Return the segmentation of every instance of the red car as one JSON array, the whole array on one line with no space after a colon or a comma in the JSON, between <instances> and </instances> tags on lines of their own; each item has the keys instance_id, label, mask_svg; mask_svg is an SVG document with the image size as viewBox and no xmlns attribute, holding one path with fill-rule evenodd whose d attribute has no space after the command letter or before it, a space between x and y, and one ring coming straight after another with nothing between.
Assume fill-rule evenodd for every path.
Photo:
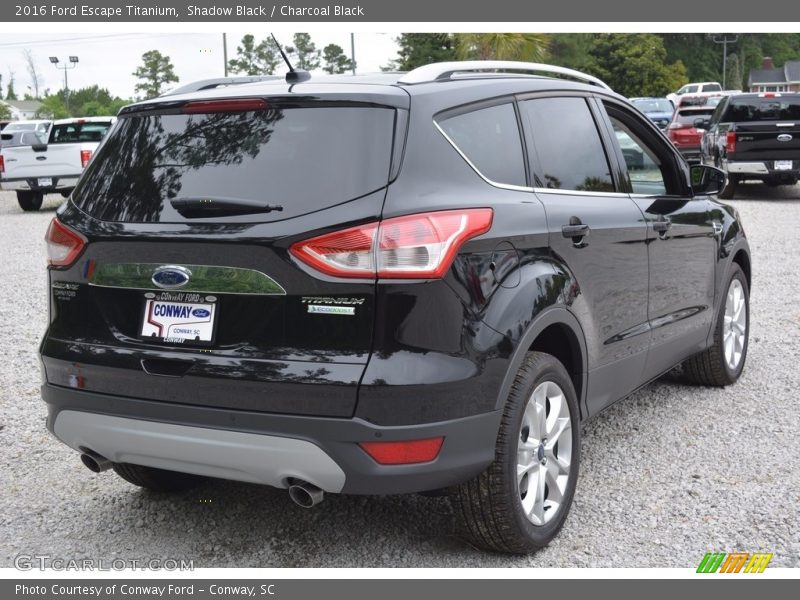
<instances>
[{"instance_id":1,"label":"red car","mask_svg":"<svg viewBox=\"0 0 800 600\"><path fill-rule=\"evenodd\" d=\"M701 154L701 141L705 130L695 128L695 119L710 119L715 109L714 107L700 106L682 106L675 111L672 121L667 128L667 136L688 162L699 162Z\"/></svg>"}]
</instances>

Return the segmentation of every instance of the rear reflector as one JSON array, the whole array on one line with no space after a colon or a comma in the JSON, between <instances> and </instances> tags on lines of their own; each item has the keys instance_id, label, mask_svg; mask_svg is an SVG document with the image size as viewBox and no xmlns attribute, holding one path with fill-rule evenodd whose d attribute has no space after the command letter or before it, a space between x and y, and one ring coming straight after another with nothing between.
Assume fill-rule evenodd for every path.
<instances>
[{"instance_id":1,"label":"rear reflector","mask_svg":"<svg viewBox=\"0 0 800 600\"><path fill-rule=\"evenodd\" d=\"M728 131L726 135L726 153L736 153L736 133L732 131Z\"/></svg>"},{"instance_id":2,"label":"rear reflector","mask_svg":"<svg viewBox=\"0 0 800 600\"><path fill-rule=\"evenodd\" d=\"M241 99L199 101L187 102L182 108L183 114L201 114L231 112L244 112L249 111L262 110L267 108L267 102L259 98L239 98Z\"/></svg>"},{"instance_id":3,"label":"rear reflector","mask_svg":"<svg viewBox=\"0 0 800 600\"><path fill-rule=\"evenodd\" d=\"M0 153L0 173L3 173L5 169L4 168L4 159L2 155Z\"/></svg>"},{"instance_id":4,"label":"rear reflector","mask_svg":"<svg viewBox=\"0 0 800 600\"><path fill-rule=\"evenodd\" d=\"M424 213L393 218L335 232L293 244L289 251L299 260L324 273L338 277L364 278L427 279L444 277L463 243L490 230L493 214L491 208L482 208Z\"/></svg>"},{"instance_id":5,"label":"rear reflector","mask_svg":"<svg viewBox=\"0 0 800 600\"><path fill-rule=\"evenodd\" d=\"M372 458L378 463L384 465L396 465L429 462L438 457L445 437L437 437L428 439L401 441L375 442L363 442L358 445Z\"/></svg>"},{"instance_id":6,"label":"rear reflector","mask_svg":"<svg viewBox=\"0 0 800 600\"><path fill-rule=\"evenodd\" d=\"M81 149L80 154L82 169L86 167L90 160L92 155L92 151L90 150L82 150Z\"/></svg>"},{"instance_id":7,"label":"rear reflector","mask_svg":"<svg viewBox=\"0 0 800 600\"><path fill-rule=\"evenodd\" d=\"M81 253L87 242L86 238L69 228L54 217L49 226L45 238L47 244L48 264L55 267L63 267L70 266Z\"/></svg>"}]
</instances>

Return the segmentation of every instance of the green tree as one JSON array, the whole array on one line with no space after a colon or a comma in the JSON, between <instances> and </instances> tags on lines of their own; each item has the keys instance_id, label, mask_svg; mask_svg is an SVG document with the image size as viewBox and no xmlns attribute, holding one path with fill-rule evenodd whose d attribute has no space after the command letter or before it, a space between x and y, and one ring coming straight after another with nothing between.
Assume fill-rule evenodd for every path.
<instances>
[{"instance_id":1,"label":"green tree","mask_svg":"<svg viewBox=\"0 0 800 600\"><path fill-rule=\"evenodd\" d=\"M9 82L7 89L6 98L8 100L14 101L18 100L14 87L14 75L13 71L10 75Z\"/></svg>"},{"instance_id":2,"label":"green tree","mask_svg":"<svg viewBox=\"0 0 800 600\"><path fill-rule=\"evenodd\" d=\"M236 49L237 57L228 61L228 70L235 74L242 74L252 76L273 74L280 62L280 58L274 43L271 39L265 39L256 45L254 35L247 34L242 37L241 43Z\"/></svg>"},{"instance_id":3,"label":"green tree","mask_svg":"<svg viewBox=\"0 0 800 600\"><path fill-rule=\"evenodd\" d=\"M589 71L594 65L590 52L593 43L594 35L583 33L561 33L551 35L550 39L548 60L553 64L581 71Z\"/></svg>"},{"instance_id":4,"label":"green tree","mask_svg":"<svg viewBox=\"0 0 800 600\"><path fill-rule=\"evenodd\" d=\"M355 68L353 61L344 54L344 50L339 46L335 44L329 44L323 48L322 58L324 62L323 70L330 74L339 74L347 72Z\"/></svg>"},{"instance_id":5,"label":"green tree","mask_svg":"<svg viewBox=\"0 0 800 600\"><path fill-rule=\"evenodd\" d=\"M681 61L667 63L667 54L662 38L654 34L600 34L596 35L590 51L594 64L592 71L619 93L626 96L662 96L677 89L687 81L686 70Z\"/></svg>"},{"instance_id":6,"label":"green tree","mask_svg":"<svg viewBox=\"0 0 800 600\"><path fill-rule=\"evenodd\" d=\"M69 102L70 106L78 108L89 102L95 102L102 106L109 105L113 99L108 89L102 88L95 84L90 86L74 90L70 90L69 97ZM84 114L77 114L77 110L75 116L89 116Z\"/></svg>"},{"instance_id":7,"label":"green tree","mask_svg":"<svg viewBox=\"0 0 800 600\"><path fill-rule=\"evenodd\" d=\"M533 33L456 33L455 38L456 55L459 59L500 60L511 60L539 62L543 61L547 55L549 40L548 35Z\"/></svg>"},{"instance_id":8,"label":"green tree","mask_svg":"<svg viewBox=\"0 0 800 600\"><path fill-rule=\"evenodd\" d=\"M293 67L308 71L312 71L320 67L320 51L319 51L308 33L296 33L293 37L293 46L286 48L287 55L290 57Z\"/></svg>"},{"instance_id":9,"label":"green tree","mask_svg":"<svg viewBox=\"0 0 800 600\"><path fill-rule=\"evenodd\" d=\"M36 118L58 119L70 117L70 115L65 106L63 98L63 92L59 92L58 94L45 96L42 100L42 104L36 112Z\"/></svg>"},{"instance_id":10,"label":"green tree","mask_svg":"<svg viewBox=\"0 0 800 600\"><path fill-rule=\"evenodd\" d=\"M142 56L142 64L131 74L141 81L135 85L135 92L142 94L144 99L152 98L158 96L162 93L162 85L174 82L178 82L179 78L175 75L173 66L169 57L163 55L157 50L152 50L145 52Z\"/></svg>"},{"instance_id":11,"label":"green tree","mask_svg":"<svg viewBox=\"0 0 800 600\"><path fill-rule=\"evenodd\" d=\"M10 120L12 115L10 106L1 101L0 102L0 120Z\"/></svg>"},{"instance_id":12,"label":"green tree","mask_svg":"<svg viewBox=\"0 0 800 600\"><path fill-rule=\"evenodd\" d=\"M453 35L446 33L403 33L395 41L399 44L398 58L381 68L385 71L409 71L426 64L456 60L456 56Z\"/></svg>"},{"instance_id":13,"label":"green tree","mask_svg":"<svg viewBox=\"0 0 800 600\"><path fill-rule=\"evenodd\" d=\"M727 89L743 89L744 82L743 81L743 75L740 61L737 53L732 53L727 58L727 65L725 81Z\"/></svg>"}]
</instances>

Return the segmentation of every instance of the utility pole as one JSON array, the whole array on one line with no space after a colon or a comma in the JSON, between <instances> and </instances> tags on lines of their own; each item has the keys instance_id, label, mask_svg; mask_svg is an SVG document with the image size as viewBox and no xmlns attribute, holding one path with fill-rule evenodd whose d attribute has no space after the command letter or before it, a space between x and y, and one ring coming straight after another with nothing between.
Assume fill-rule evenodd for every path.
<instances>
[{"instance_id":1,"label":"utility pole","mask_svg":"<svg viewBox=\"0 0 800 600\"><path fill-rule=\"evenodd\" d=\"M222 33L223 50L224 66L224 77L228 77L228 67L227 50L226 33Z\"/></svg>"},{"instance_id":2,"label":"utility pole","mask_svg":"<svg viewBox=\"0 0 800 600\"><path fill-rule=\"evenodd\" d=\"M352 70L352 74L355 75L356 73L355 51L354 38L354 33L350 33L351 47L351 56Z\"/></svg>"},{"instance_id":3,"label":"utility pole","mask_svg":"<svg viewBox=\"0 0 800 600\"><path fill-rule=\"evenodd\" d=\"M726 85L727 57L727 45L730 43L735 43L738 39L738 35L733 35L733 38L728 38L727 34L723 34L722 39L719 39L716 35L712 37L712 41L718 44L723 44L723 71L722 84L723 90L727 89Z\"/></svg>"},{"instance_id":4,"label":"utility pole","mask_svg":"<svg viewBox=\"0 0 800 600\"><path fill-rule=\"evenodd\" d=\"M67 72L68 70L76 67L79 60L77 56L69 56L69 63L62 66L59 65L59 58L52 56L48 58L55 67L64 71L64 98L65 108L69 113L68 95L69 97L68 76Z\"/></svg>"}]
</instances>

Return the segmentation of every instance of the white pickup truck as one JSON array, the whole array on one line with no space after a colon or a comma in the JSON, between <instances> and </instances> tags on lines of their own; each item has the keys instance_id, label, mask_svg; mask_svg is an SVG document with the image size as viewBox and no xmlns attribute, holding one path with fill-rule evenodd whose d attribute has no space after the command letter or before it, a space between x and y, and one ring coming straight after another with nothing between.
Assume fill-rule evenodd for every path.
<instances>
[{"instance_id":1,"label":"white pickup truck","mask_svg":"<svg viewBox=\"0 0 800 600\"><path fill-rule=\"evenodd\" d=\"M0 189L16 191L19 206L25 211L35 211L40 209L45 193L60 193L66 198L71 192L99 144L116 121L116 117L86 117L54 121L47 138L39 137L40 143L29 146L4 147L0 152Z\"/></svg>"}]
</instances>

